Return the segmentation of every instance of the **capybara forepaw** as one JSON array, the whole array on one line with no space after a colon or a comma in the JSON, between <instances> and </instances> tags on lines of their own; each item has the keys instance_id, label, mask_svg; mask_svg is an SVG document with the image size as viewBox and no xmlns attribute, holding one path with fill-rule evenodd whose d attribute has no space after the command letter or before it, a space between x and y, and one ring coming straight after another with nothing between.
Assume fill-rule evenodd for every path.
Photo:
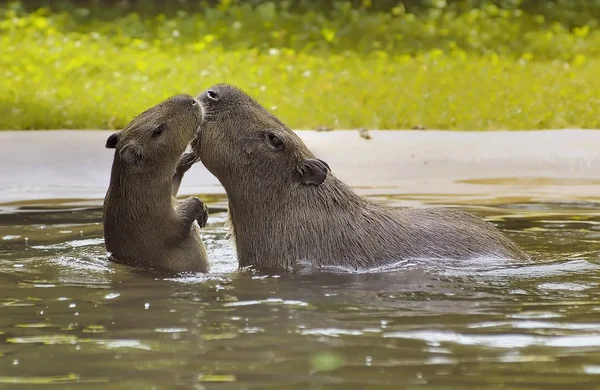
<instances>
[{"instance_id":1,"label":"capybara forepaw","mask_svg":"<svg viewBox=\"0 0 600 390\"><path fill-rule=\"evenodd\" d=\"M207 206L202 202L202 208L196 219L200 227L203 228L206 226L208 220L209 214Z\"/></svg>"},{"instance_id":2,"label":"capybara forepaw","mask_svg":"<svg viewBox=\"0 0 600 390\"><path fill-rule=\"evenodd\" d=\"M184 172L190 169L193 164L197 161L197 155L192 149L192 151L184 153L181 158L179 162L177 167L178 171L184 171Z\"/></svg>"}]
</instances>

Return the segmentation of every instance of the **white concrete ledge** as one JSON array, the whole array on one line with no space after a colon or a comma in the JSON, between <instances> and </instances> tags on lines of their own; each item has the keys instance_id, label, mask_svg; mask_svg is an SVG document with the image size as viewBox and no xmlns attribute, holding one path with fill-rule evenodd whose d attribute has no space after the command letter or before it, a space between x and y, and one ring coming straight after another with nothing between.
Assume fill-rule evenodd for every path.
<instances>
[{"instance_id":1,"label":"white concrete ledge","mask_svg":"<svg viewBox=\"0 0 600 390\"><path fill-rule=\"evenodd\" d=\"M481 132L423 131L371 131L372 140L360 139L358 132L350 130L325 132L297 131L317 156L327 161L335 174L362 192L373 194L426 194L467 195L475 200L493 197L529 197L564 200L597 197L600 193L600 130L564 130L505 132ZM78 131L59 130L55 131L0 131L0 143L2 150L0 157L0 203L23 201L58 199L103 199L107 187L113 152L104 147L105 141L111 131L82 130ZM186 176L181 189L181 195L196 194L225 193L217 180L200 164L196 164Z\"/></svg>"}]
</instances>

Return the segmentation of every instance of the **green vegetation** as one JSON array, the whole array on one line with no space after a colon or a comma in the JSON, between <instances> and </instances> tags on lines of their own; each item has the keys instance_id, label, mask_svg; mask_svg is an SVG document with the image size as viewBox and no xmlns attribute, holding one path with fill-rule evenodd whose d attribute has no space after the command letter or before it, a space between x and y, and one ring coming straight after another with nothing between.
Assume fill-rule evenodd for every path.
<instances>
[{"instance_id":1,"label":"green vegetation","mask_svg":"<svg viewBox=\"0 0 600 390\"><path fill-rule=\"evenodd\" d=\"M569 127L600 128L600 33L597 29L599 8L583 7L581 2L545 2L553 7L526 9L517 2L437 1L394 3L388 7L339 1L323 10L304 2L268 1L239 2L223 0L214 4L186 3L177 10L150 9L140 13L73 1L54 4L52 9L6 3L0 7L0 72L5 80L0 95L0 129L97 128L122 128L133 116L170 95L183 92L195 94L217 82L230 82L246 90L293 128L313 128L317 127L397 129L423 125L427 128L475 130L561 128Z\"/></svg>"}]
</instances>

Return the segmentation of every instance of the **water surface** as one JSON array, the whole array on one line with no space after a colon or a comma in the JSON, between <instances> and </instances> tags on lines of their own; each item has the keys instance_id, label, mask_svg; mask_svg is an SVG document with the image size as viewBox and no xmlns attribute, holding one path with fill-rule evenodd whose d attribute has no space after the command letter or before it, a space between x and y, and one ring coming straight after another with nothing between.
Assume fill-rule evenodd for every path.
<instances>
[{"instance_id":1,"label":"water surface","mask_svg":"<svg viewBox=\"0 0 600 390\"><path fill-rule=\"evenodd\" d=\"M202 388L211 389L322 389L463 389L468 387L489 389L588 388L600 383L600 204L594 199L539 201L526 197L471 199L468 195L434 194L406 194L387 196L385 188L367 190L373 197L398 206L444 206L465 208L489 220L537 257L531 264L478 258L468 262L407 262L395 268L371 274L334 271L288 275L265 275L239 270L224 227L226 199L217 195L203 196L211 208L211 217L203 235L213 264L211 274L166 279L156 278L108 262L103 244L99 200L66 200L18 202L0 205L0 388L48 388L123 389ZM485 181L486 186L508 184Z\"/></svg>"}]
</instances>

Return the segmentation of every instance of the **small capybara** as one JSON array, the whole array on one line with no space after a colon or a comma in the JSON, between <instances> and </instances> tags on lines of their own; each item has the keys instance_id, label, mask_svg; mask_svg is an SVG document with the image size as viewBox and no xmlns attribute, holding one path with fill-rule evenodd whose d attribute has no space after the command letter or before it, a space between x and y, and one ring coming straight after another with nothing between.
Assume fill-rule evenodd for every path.
<instances>
[{"instance_id":1,"label":"small capybara","mask_svg":"<svg viewBox=\"0 0 600 390\"><path fill-rule=\"evenodd\" d=\"M198 197L190 197L179 203L175 198L183 176L195 159L195 153L184 153L188 144L194 137L203 117L202 105L191 96L182 94L170 98L138 115L120 132L110 135L105 143L107 148L115 149L109 187L104 201L103 214L105 245L113 261L149 270L172 273L195 272L208 272L207 252L200 236L200 227L204 227L208 218L207 208Z\"/></svg>"}]
</instances>

